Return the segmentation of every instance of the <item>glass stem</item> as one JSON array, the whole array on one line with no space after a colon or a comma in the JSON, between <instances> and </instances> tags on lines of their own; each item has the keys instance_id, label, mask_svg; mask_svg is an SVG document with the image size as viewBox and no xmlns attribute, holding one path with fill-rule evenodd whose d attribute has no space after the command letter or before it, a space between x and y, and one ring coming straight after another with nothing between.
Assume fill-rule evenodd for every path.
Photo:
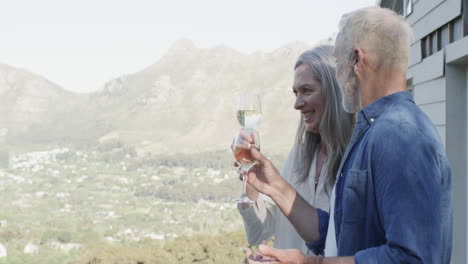
<instances>
[{"instance_id":1,"label":"glass stem","mask_svg":"<svg viewBox=\"0 0 468 264\"><path fill-rule=\"evenodd\" d=\"M243 175L243 183L242 196L247 196L246 192L246 188L247 180L246 181L247 175Z\"/></svg>"}]
</instances>

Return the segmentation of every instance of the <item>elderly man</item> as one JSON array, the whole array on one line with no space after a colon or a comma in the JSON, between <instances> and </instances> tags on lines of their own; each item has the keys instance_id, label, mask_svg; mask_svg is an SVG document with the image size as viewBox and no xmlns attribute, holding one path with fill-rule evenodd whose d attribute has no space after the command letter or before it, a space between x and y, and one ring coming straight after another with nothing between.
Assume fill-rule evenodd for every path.
<instances>
[{"instance_id":1,"label":"elderly man","mask_svg":"<svg viewBox=\"0 0 468 264\"><path fill-rule=\"evenodd\" d=\"M332 197L330 224L326 213L309 205L281 177L270 161L257 151L251 150L259 164L249 172L248 181L254 188L270 196L278 205L308 244L327 238L325 257L304 256L296 250L278 250L262 244L256 257L249 251L247 257L250 263L441 263L450 263L452 234L451 174L447 158L436 129L427 116L416 106L410 93L406 91L406 77L411 30L401 17L390 10L377 7L371 7L358 10L344 16L340 23L340 31L336 40L335 55L337 59L337 75L343 96L343 104L346 111L358 113L358 120L353 134L341 163Z\"/></svg>"}]
</instances>

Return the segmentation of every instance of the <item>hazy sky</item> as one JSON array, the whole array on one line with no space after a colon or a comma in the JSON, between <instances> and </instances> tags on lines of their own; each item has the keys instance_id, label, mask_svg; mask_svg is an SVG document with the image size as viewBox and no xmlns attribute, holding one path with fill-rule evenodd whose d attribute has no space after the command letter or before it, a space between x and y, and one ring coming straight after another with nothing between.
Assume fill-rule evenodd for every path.
<instances>
[{"instance_id":1,"label":"hazy sky","mask_svg":"<svg viewBox=\"0 0 468 264\"><path fill-rule=\"evenodd\" d=\"M176 39L189 38L200 48L209 48L220 44L224 44L242 52L250 53L257 50L270 51L292 41L301 41L312 44L336 32L339 19L342 14L361 7L375 4L377 0L291 0L287 1L261 0L233 0L229 1L217 0L168 0L164 1L148 0L77 0L73 1L61 0L18 0L12 1L0 0L0 63L22 68L41 75L69 90L81 92L88 92L99 88L107 81L118 76L138 71L156 62Z\"/></svg>"}]
</instances>

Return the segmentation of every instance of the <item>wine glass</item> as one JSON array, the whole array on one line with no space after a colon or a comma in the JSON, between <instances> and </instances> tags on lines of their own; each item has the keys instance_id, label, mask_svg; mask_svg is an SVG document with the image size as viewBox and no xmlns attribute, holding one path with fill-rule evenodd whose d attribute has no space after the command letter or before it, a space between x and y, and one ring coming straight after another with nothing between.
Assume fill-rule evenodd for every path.
<instances>
[{"instance_id":1,"label":"wine glass","mask_svg":"<svg viewBox=\"0 0 468 264\"><path fill-rule=\"evenodd\" d=\"M233 143L231 147L234 154L236 160L240 167L239 169L242 173L243 177L243 182L242 193L240 197L233 200L238 203L254 203L254 201L250 200L246 194L246 175L249 170L254 166L256 162L253 158L251 153L251 149L254 148L260 151L260 144L258 132L256 130L248 129L241 129L236 135L234 139Z\"/></svg>"},{"instance_id":2,"label":"wine glass","mask_svg":"<svg viewBox=\"0 0 468 264\"><path fill-rule=\"evenodd\" d=\"M249 130L253 130L260 121L262 112L261 109L261 104L260 99L258 94L248 92L244 92L239 94L237 108L237 118L242 128Z\"/></svg>"}]
</instances>

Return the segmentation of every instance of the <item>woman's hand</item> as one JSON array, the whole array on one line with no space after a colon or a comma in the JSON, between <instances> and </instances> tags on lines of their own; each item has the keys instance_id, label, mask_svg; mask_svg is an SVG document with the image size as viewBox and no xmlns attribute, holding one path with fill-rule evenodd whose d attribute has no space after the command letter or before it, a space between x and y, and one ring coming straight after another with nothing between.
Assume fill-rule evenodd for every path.
<instances>
[{"instance_id":1,"label":"woman's hand","mask_svg":"<svg viewBox=\"0 0 468 264\"><path fill-rule=\"evenodd\" d=\"M247 174L247 182L256 190L269 196L276 190L277 191L281 189L282 184L286 183L276 168L270 160L266 158L263 154L256 149L252 147L251 152L252 156L256 162L255 166L250 169Z\"/></svg>"}]
</instances>

